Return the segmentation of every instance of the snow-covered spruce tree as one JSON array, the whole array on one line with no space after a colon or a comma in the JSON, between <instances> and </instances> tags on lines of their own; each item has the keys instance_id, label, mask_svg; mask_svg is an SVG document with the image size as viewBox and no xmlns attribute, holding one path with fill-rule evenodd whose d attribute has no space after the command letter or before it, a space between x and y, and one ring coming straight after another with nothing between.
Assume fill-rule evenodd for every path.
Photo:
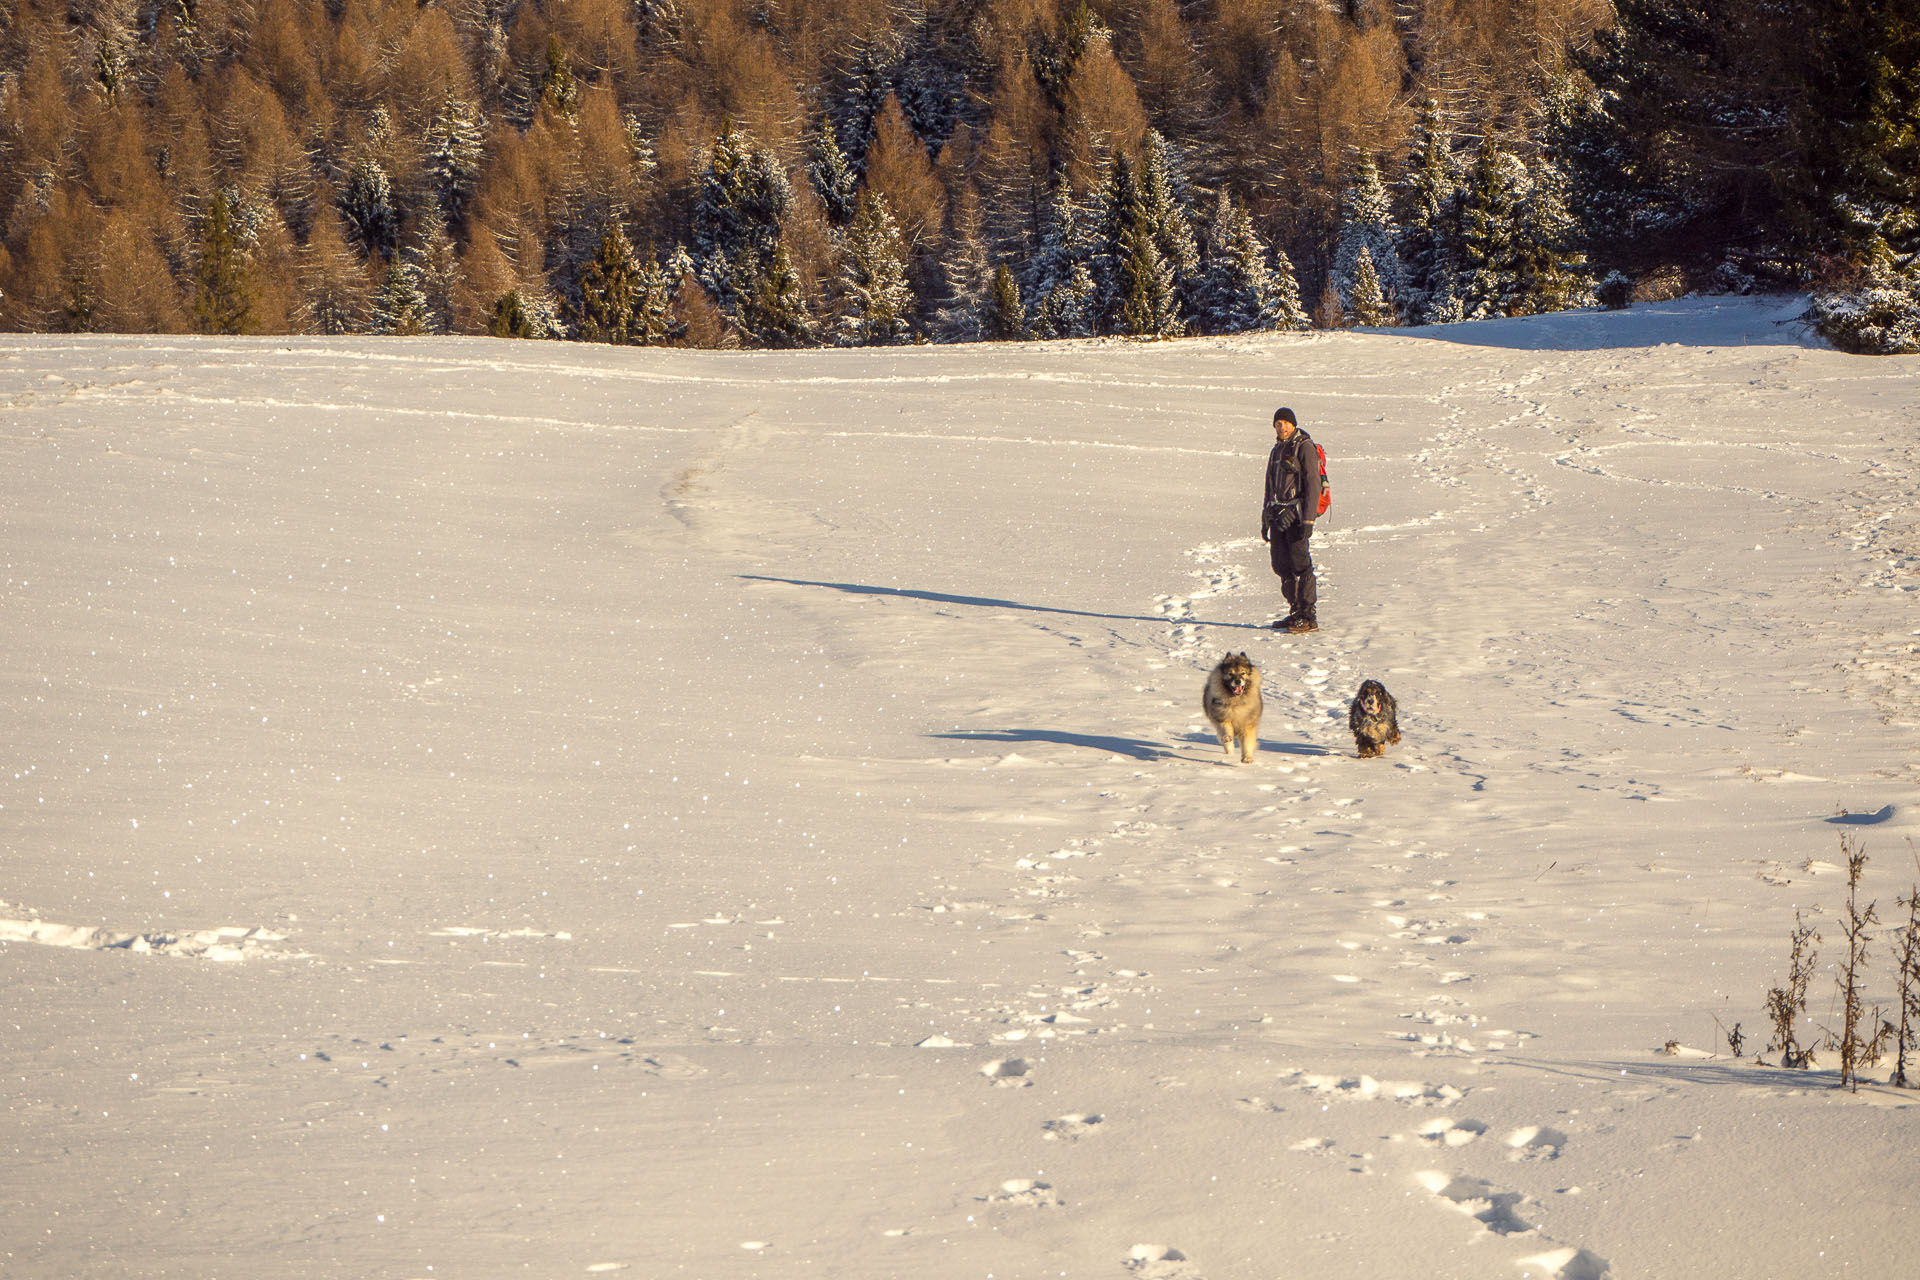
<instances>
[{"instance_id":1,"label":"snow-covered spruce tree","mask_svg":"<svg viewBox=\"0 0 1920 1280\"><path fill-rule=\"evenodd\" d=\"M420 284L417 269L404 257L398 257L389 264L381 288L374 299L372 326L375 333L387 335L413 336L426 332L429 320L427 300Z\"/></svg>"},{"instance_id":2,"label":"snow-covered spruce tree","mask_svg":"<svg viewBox=\"0 0 1920 1280\"><path fill-rule=\"evenodd\" d=\"M1838 349L1858 354L1884 355L1920 353L1920 265L1911 258L1903 263L1882 238L1869 246L1857 285L1816 293L1804 318Z\"/></svg>"},{"instance_id":3,"label":"snow-covered spruce tree","mask_svg":"<svg viewBox=\"0 0 1920 1280\"><path fill-rule=\"evenodd\" d=\"M1514 258L1518 289L1512 310L1514 314L1542 314L1591 304L1593 295L1577 227L1566 206L1567 177L1550 150L1538 157L1528 170L1530 180L1515 217Z\"/></svg>"},{"instance_id":4,"label":"snow-covered spruce tree","mask_svg":"<svg viewBox=\"0 0 1920 1280\"><path fill-rule=\"evenodd\" d=\"M1073 263L1067 275L1032 306L1029 315L1029 335L1036 339L1089 337L1099 329L1097 307L1099 292L1087 262Z\"/></svg>"},{"instance_id":5,"label":"snow-covered spruce tree","mask_svg":"<svg viewBox=\"0 0 1920 1280\"><path fill-rule=\"evenodd\" d=\"M883 193L863 189L846 236L843 264L840 278L841 308L833 328L836 339L844 345L895 344L911 337L911 317L915 300L905 274L904 247Z\"/></svg>"},{"instance_id":6,"label":"snow-covered spruce tree","mask_svg":"<svg viewBox=\"0 0 1920 1280\"><path fill-rule=\"evenodd\" d=\"M637 345L666 345L678 340L684 330L674 314L674 283L663 266L649 255L640 273L634 310L632 341Z\"/></svg>"},{"instance_id":7,"label":"snow-covered spruce tree","mask_svg":"<svg viewBox=\"0 0 1920 1280\"><path fill-rule=\"evenodd\" d=\"M1353 325L1367 327L1382 327L1393 323L1393 312L1385 296L1369 250L1362 246L1355 261L1347 299L1348 314Z\"/></svg>"},{"instance_id":8,"label":"snow-covered spruce tree","mask_svg":"<svg viewBox=\"0 0 1920 1280\"><path fill-rule=\"evenodd\" d=\"M1196 300L1196 325L1206 333L1232 333L1291 327L1281 305L1281 288L1269 263L1267 248L1256 232L1247 206L1222 186L1202 227L1203 270Z\"/></svg>"},{"instance_id":9,"label":"snow-covered spruce tree","mask_svg":"<svg viewBox=\"0 0 1920 1280\"><path fill-rule=\"evenodd\" d=\"M772 348L791 348L817 345L819 338L819 323L812 314L800 279L783 242L776 244L763 269L758 269L750 257L742 257L734 285L741 304L737 323L760 345Z\"/></svg>"},{"instance_id":10,"label":"snow-covered spruce tree","mask_svg":"<svg viewBox=\"0 0 1920 1280\"><path fill-rule=\"evenodd\" d=\"M1401 235L1392 215L1389 197L1373 157L1362 154L1342 195L1332 274L1332 278L1347 312L1357 314L1361 307L1355 300L1360 260L1363 252L1372 264L1375 277L1374 284L1381 294L1381 307L1391 316L1401 284L1397 243ZM1358 323L1391 323L1387 320ZM1381 314L1379 307L1368 313Z\"/></svg>"},{"instance_id":11,"label":"snow-covered spruce tree","mask_svg":"<svg viewBox=\"0 0 1920 1280\"><path fill-rule=\"evenodd\" d=\"M1465 319L1479 319L1514 314L1521 288L1516 248L1518 211L1526 193L1527 175L1520 161L1488 138L1483 141L1462 193L1459 293Z\"/></svg>"},{"instance_id":12,"label":"snow-covered spruce tree","mask_svg":"<svg viewBox=\"0 0 1920 1280\"><path fill-rule=\"evenodd\" d=\"M983 331L988 340L1003 341L1018 340L1027 336L1027 319L1017 280L1008 265L1003 260L995 269Z\"/></svg>"},{"instance_id":13,"label":"snow-covered spruce tree","mask_svg":"<svg viewBox=\"0 0 1920 1280\"><path fill-rule=\"evenodd\" d=\"M1274 252L1274 279L1276 287L1276 308L1279 318L1276 327L1283 330L1302 331L1312 328L1312 320L1304 304L1296 272L1289 257L1284 250L1276 248Z\"/></svg>"},{"instance_id":14,"label":"snow-covered spruce tree","mask_svg":"<svg viewBox=\"0 0 1920 1280\"><path fill-rule=\"evenodd\" d=\"M1904 354L1920 352L1920 0L1895 0L1882 6L1855 42L1865 51L1865 106L1841 133L1845 193L1832 200L1836 218L1857 270L1857 280L1844 287L1821 291L1807 315L1815 328L1841 349L1863 354Z\"/></svg>"},{"instance_id":15,"label":"snow-covered spruce tree","mask_svg":"<svg viewBox=\"0 0 1920 1280\"><path fill-rule=\"evenodd\" d=\"M808 171L810 180L830 223L843 228L853 220L857 202L858 178L835 138L833 128L829 124L822 127L814 139Z\"/></svg>"},{"instance_id":16,"label":"snow-covered spruce tree","mask_svg":"<svg viewBox=\"0 0 1920 1280\"><path fill-rule=\"evenodd\" d=\"M1406 320L1413 324L1430 323L1429 309L1450 291L1457 244L1455 222L1457 177L1451 142L1435 99L1423 100L1409 149L1407 169L1399 188L1399 237L1395 252L1401 267L1401 306Z\"/></svg>"},{"instance_id":17,"label":"snow-covered spruce tree","mask_svg":"<svg viewBox=\"0 0 1920 1280\"><path fill-rule=\"evenodd\" d=\"M1142 213L1158 253L1171 272L1183 315L1194 315L1201 283L1200 257L1188 207L1190 188L1179 153L1157 130L1149 129L1145 140L1138 177Z\"/></svg>"},{"instance_id":18,"label":"snow-covered spruce tree","mask_svg":"<svg viewBox=\"0 0 1920 1280\"><path fill-rule=\"evenodd\" d=\"M935 311L934 328L937 341L973 341L985 336L994 275L987 246L982 202L972 183L963 183L950 199L944 248L939 258L938 271L942 285L940 302Z\"/></svg>"},{"instance_id":19,"label":"snow-covered spruce tree","mask_svg":"<svg viewBox=\"0 0 1920 1280\"><path fill-rule=\"evenodd\" d=\"M1112 325L1114 332L1137 337L1173 337L1184 332L1174 270L1161 254L1148 225L1142 220L1124 232L1118 249L1119 265Z\"/></svg>"},{"instance_id":20,"label":"snow-covered spruce tree","mask_svg":"<svg viewBox=\"0 0 1920 1280\"><path fill-rule=\"evenodd\" d=\"M724 121L704 166L692 214L692 254L699 279L725 311L751 333L755 326L745 321L741 309L757 304L761 279L770 269L793 198L791 186L777 159L728 121Z\"/></svg>"},{"instance_id":21,"label":"snow-covered spruce tree","mask_svg":"<svg viewBox=\"0 0 1920 1280\"><path fill-rule=\"evenodd\" d=\"M1088 337L1094 329L1094 286L1090 265L1094 249L1085 229L1086 219L1065 181L1056 184L1048 200L1039 242L1025 263L1019 281L1021 295L1029 301L1031 335L1037 338Z\"/></svg>"},{"instance_id":22,"label":"snow-covered spruce tree","mask_svg":"<svg viewBox=\"0 0 1920 1280\"><path fill-rule=\"evenodd\" d=\"M399 246L400 222L390 177L378 161L367 155L361 155L350 168L340 195L340 211L349 237L366 257L392 258Z\"/></svg>"},{"instance_id":23,"label":"snow-covered spruce tree","mask_svg":"<svg viewBox=\"0 0 1920 1280\"><path fill-rule=\"evenodd\" d=\"M639 301L642 270L632 245L618 221L611 222L605 229L595 252L580 275L576 325L581 340L617 344L636 343L636 311Z\"/></svg>"},{"instance_id":24,"label":"snow-covered spruce tree","mask_svg":"<svg viewBox=\"0 0 1920 1280\"><path fill-rule=\"evenodd\" d=\"M460 265L456 249L440 209L436 206L429 206L418 229L419 243L407 253L415 267L426 309L425 333L449 334L453 330L455 298L460 285Z\"/></svg>"},{"instance_id":25,"label":"snow-covered spruce tree","mask_svg":"<svg viewBox=\"0 0 1920 1280\"><path fill-rule=\"evenodd\" d=\"M429 118L421 142L424 175L435 206L450 227L463 228L468 208L478 186L484 159L486 127L479 110L459 96L450 81Z\"/></svg>"},{"instance_id":26,"label":"snow-covered spruce tree","mask_svg":"<svg viewBox=\"0 0 1920 1280\"><path fill-rule=\"evenodd\" d=\"M1137 336L1171 336L1184 331L1173 268L1157 247L1150 208L1133 163L1123 154L1112 157L1095 225L1094 250L1090 266L1095 291L1094 309L1100 331Z\"/></svg>"}]
</instances>

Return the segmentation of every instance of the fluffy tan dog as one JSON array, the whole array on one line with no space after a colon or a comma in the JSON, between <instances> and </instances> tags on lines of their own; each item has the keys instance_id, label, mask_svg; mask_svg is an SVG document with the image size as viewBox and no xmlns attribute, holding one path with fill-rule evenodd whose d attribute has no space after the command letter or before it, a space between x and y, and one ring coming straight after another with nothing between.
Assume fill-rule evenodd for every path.
<instances>
[{"instance_id":1,"label":"fluffy tan dog","mask_svg":"<svg viewBox=\"0 0 1920 1280\"><path fill-rule=\"evenodd\" d=\"M1236 739L1241 745L1241 763L1250 762L1255 749L1262 710L1259 671L1243 651L1238 654L1228 653L1209 673L1203 692L1203 710L1215 729L1224 751L1231 756Z\"/></svg>"}]
</instances>

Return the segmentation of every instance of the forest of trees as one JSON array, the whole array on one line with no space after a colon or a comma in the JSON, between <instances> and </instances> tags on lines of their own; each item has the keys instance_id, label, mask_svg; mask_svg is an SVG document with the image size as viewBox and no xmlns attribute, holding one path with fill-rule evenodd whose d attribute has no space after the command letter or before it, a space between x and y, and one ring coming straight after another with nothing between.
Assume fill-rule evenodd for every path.
<instances>
[{"instance_id":1,"label":"forest of trees","mask_svg":"<svg viewBox=\"0 0 1920 1280\"><path fill-rule=\"evenodd\" d=\"M1920 0L1732 0L1714 6L1653 0L115 0L0 0L0 328L22 332L481 333L625 343L773 347L1436 323L1715 288L1793 287L1819 290L1815 320L1855 350L1920 347Z\"/></svg>"}]
</instances>

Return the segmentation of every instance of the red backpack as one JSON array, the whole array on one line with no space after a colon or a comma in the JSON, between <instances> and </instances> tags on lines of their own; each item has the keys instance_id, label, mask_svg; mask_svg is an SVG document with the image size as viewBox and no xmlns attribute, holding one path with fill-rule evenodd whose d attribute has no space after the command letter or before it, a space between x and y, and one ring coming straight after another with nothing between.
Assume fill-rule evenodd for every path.
<instances>
[{"instance_id":1,"label":"red backpack","mask_svg":"<svg viewBox=\"0 0 1920 1280\"><path fill-rule=\"evenodd\" d=\"M1315 440L1314 444L1319 456L1321 485L1316 516L1325 515L1330 508L1331 502L1331 493L1326 464L1326 450Z\"/></svg>"}]
</instances>

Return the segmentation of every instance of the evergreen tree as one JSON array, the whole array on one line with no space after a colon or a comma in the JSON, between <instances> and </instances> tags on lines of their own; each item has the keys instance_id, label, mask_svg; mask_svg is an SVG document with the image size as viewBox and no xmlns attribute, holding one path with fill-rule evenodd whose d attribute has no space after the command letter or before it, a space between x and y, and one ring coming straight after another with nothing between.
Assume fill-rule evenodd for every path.
<instances>
[{"instance_id":1,"label":"evergreen tree","mask_svg":"<svg viewBox=\"0 0 1920 1280\"><path fill-rule=\"evenodd\" d=\"M1180 159L1171 144L1156 130L1148 130L1139 172L1141 211L1159 255L1171 272L1183 313L1192 314L1197 308L1201 282L1201 264L1195 235L1187 209L1191 193Z\"/></svg>"},{"instance_id":2,"label":"evergreen tree","mask_svg":"<svg viewBox=\"0 0 1920 1280\"><path fill-rule=\"evenodd\" d=\"M883 194L863 189L846 238L845 257L840 283L844 307L835 328L839 340L846 345L893 344L909 338L914 296L906 278L902 241Z\"/></svg>"},{"instance_id":3,"label":"evergreen tree","mask_svg":"<svg viewBox=\"0 0 1920 1280\"><path fill-rule=\"evenodd\" d=\"M1031 336L1035 338L1074 338L1092 336L1097 330L1099 291L1087 262L1076 262L1071 265L1065 277L1056 282L1031 309L1029 324Z\"/></svg>"},{"instance_id":4,"label":"evergreen tree","mask_svg":"<svg viewBox=\"0 0 1920 1280\"><path fill-rule=\"evenodd\" d=\"M1842 350L1865 354L1920 353L1920 0L1887 0L1862 19L1847 47L1850 56L1836 59L1846 65L1864 64L1864 106L1836 131L1844 166L1841 190L1832 194L1833 218L1858 278L1818 292L1807 317L1819 331Z\"/></svg>"},{"instance_id":5,"label":"evergreen tree","mask_svg":"<svg viewBox=\"0 0 1920 1280\"><path fill-rule=\"evenodd\" d=\"M1121 239L1113 324L1118 333L1143 337L1172 337L1184 332L1173 267L1161 256L1149 226L1143 221L1129 228Z\"/></svg>"},{"instance_id":6,"label":"evergreen tree","mask_svg":"<svg viewBox=\"0 0 1920 1280\"><path fill-rule=\"evenodd\" d=\"M374 300L373 332L390 335L418 335L426 332L429 317L426 297L421 289L417 271L405 258L397 258L389 266L381 289Z\"/></svg>"},{"instance_id":7,"label":"evergreen tree","mask_svg":"<svg viewBox=\"0 0 1920 1280\"><path fill-rule=\"evenodd\" d=\"M674 305L674 283L664 267L649 257L639 276L637 296L633 314L632 341L639 345L664 345L678 340L684 333L684 326L676 319Z\"/></svg>"},{"instance_id":8,"label":"evergreen tree","mask_svg":"<svg viewBox=\"0 0 1920 1280\"><path fill-rule=\"evenodd\" d=\"M1199 326L1208 333L1235 333L1292 326L1282 310L1281 287L1268 261L1268 250L1256 232L1248 208L1223 187L1218 192L1210 215L1203 227L1204 267L1195 310Z\"/></svg>"},{"instance_id":9,"label":"evergreen tree","mask_svg":"<svg viewBox=\"0 0 1920 1280\"><path fill-rule=\"evenodd\" d=\"M1100 331L1110 331L1117 324L1124 282L1123 265L1132 253L1131 232L1145 220L1133 162L1124 154L1114 156L1107 166L1107 176L1092 214L1091 252L1088 264L1095 288L1094 311Z\"/></svg>"},{"instance_id":10,"label":"evergreen tree","mask_svg":"<svg viewBox=\"0 0 1920 1280\"><path fill-rule=\"evenodd\" d=\"M1838 348L1858 354L1880 355L1920 353L1920 272L1911 261L1902 264L1883 239L1872 245L1859 283L1853 287L1822 291L1815 296L1805 318Z\"/></svg>"},{"instance_id":11,"label":"evergreen tree","mask_svg":"<svg viewBox=\"0 0 1920 1280\"><path fill-rule=\"evenodd\" d=\"M400 219L395 204L391 181L385 168L371 156L363 154L351 167L340 197L340 207L349 238L357 244L365 256L391 259L399 247Z\"/></svg>"},{"instance_id":12,"label":"evergreen tree","mask_svg":"<svg viewBox=\"0 0 1920 1280\"><path fill-rule=\"evenodd\" d=\"M999 341L1017 340L1027 336L1026 316L1018 284L1012 271L1003 260L995 269L984 331L989 339Z\"/></svg>"},{"instance_id":13,"label":"evergreen tree","mask_svg":"<svg viewBox=\"0 0 1920 1280\"><path fill-rule=\"evenodd\" d=\"M1457 242L1453 220L1457 182L1450 141L1441 122L1437 101L1424 99L1410 146L1406 174L1400 188L1400 232L1395 254L1401 266L1401 304L1409 323L1429 323L1428 310L1449 291Z\"/></svg>"},{"instance_id":14,"label":"evergreen tree","mask_svg":"<svg viewBox=\"0 0 1920 1280\"><path fill-rule=\"evenodd\" d=\"M455 247L439 208L430 206L419 230L419 244L411 253L426 308L425 331L437 334L450 333L453 327L455 298L460 287L461 269Z\"/></svg>"},{"instance_id":15,"label":"evergreen tree","mask_svg":"<svg viewBox=\"0 0 1920 1280\"><path fill-rule=\"evenodd\" d=\"M597 250L581 276L577 323L582 340L624 345L639 341L637 317L643 273L630 241L618 221L612 221L604 231Z\"/></svg>"},{"instance_id":16,"label":"evergreen tree","mask_svg":"<svg viewBox=\"0 0 1920 1280\"><path fill-rule=\"evenodd\" d=\"M488 333L493 337L522 339L535 337L518 288L509 290L498 299L488 326Z\"/></svg>"},{"instance_id":17,"label":"evergreen tree","mask_svg":"<svg viewBox=\"0 0 1920 1280\"><path fill-rule=\"evenodd\" d=\"M1369 249L1362 245L1355 261L1347 298L1348 311L1353 324L1366 327L1380 327L1393 323L1393 313L1386 299Z\"/></svg>"},{"instance_id":18,"label":"evergreen tree","mask_svg":"<svg viewBox=\"0 0 1920 1280\"><path fill-rule=\"evenodd\" d=\"M1390 314L1399 291L1398 244L1401 234L1392 217L1389 197L1372 156L1362 155L1343 195L1334 257L1333 278L1344 308L1355 315L1357 324L1390 323L1390 319L1358 320L1364 305L1354 296L1360 287L1359 265L1363 256L1369 261L1374 277L1371 289L1380 296L1377 309L1369 299L1368 314L1379 314L1382 307Z\"/></svg>"},{"instance_id":19,"label":"evergreen tree","mask_svg":"<svg viewBox=\"0 0 1920 1280\"><path fill-rule=\"evenodd\" d=\"M1041 300L1071 280L1077 267L1084 268L1091 258L1091 247L1082 229L1082 213L1070 187L1064 182L1057 182L1048 197L1039 238L1034 250L1024 261L1018 280L1023 298ZM1047 336L1071 336L1064 334L1048 334Z\"/></svg>"},{"instance_id":20,"label":"evergreen tree","mask_svg":"<svg viewBox=\"0 0 1920 1280\"><path fill-rule=\"evenodd\" d=\"M760 293L760 280L770 269L792 201L792 191L783 169L775 158L726 121L708 156L692 213L693 256L700 279L722 306L736 315Z\"/></svg>"},{"instance_id":21,"label":"evergreen tree","mask_svg":"<svg viewBox=\"0 0 1920 1280\"><path fill-rule=\"evenodd\" d=\"M450 226L463 229L468 207L477 188L484 158L485 126L478 110L455 93L450 77L447 87L429 119L422 139L423 167L434 204Z\"/></svg>"},{"instance_id":22,"label":"evergreen tree","mask_svg":"<svg viewBox=\"0 0 1920 1280\"><path fill-rule=\"evenodd\" d=\"M763 346L777 348L805 347L817 344L819 326L809 308L801 282L784 244L777 244L762 271L751 258L743 257L735 285L736 294L742 299L739 320L743 328Z\"/></svg>"},{"instance_id":23,"label":"evergreen tree","mask_svg":"<svg viewBox=\"0 0 1920 1280\"><path fill-rule=\"evenodd\" d=\"M1514 314L1520 295L1517 213L1525 192L1526 173L1518 161L1489 138L1484 140L1463 192L1459 294L1466 320Z\"/></svg>"},{"instance_id":24,"label":"evergreen tree","mask_svg":"<svg viewBox=\"0 0 1920 1280\"><path fill-rule=\"evenodd\" d=\"M1844 118L1857 91L1857 70L1832 57L1831 29L1851 25L1862 5L1842 0L1807 5L1751 0L1704 5L1696 0L1614 0L1612 21L1582 63L1596 88L1558 145L1575 172L1573 203L1607 265L1658 265L1719 259L1730 246L1763 253L1813 242L1822 214L1812 193L1831 184L1832 134L1831 118Z\"/></svg>"},{"instance_id":25,"label":"evergreen tree","mask_svg":"<svg viewBox=\"0 0 1920 1280\"><path fill-rule=\"evenodd\" d=\"M550 35L545 52L545 67L541 82L540 102L552 114L570 122L576 117L579 107L579 90L578 83L572 72L565 47L559 36Z\"/></svg>"},{"instance_id":26,"label":"evergreen tree","mask_svg":"<svg viewBox=\"0 0 1920 1280\"><path fill-rule=\"evenodd\" d=\"M238 334L250 331L253 307L252 270L233 227L231 202L225 190L218 190L210 205L198 263L194 272L195 294L192 312L201 332L212 334Z\"/></svg>"},{"instance_id":27,"label":"evergreen tree","mask_svg":"<svg viewBox=\"0 0 1920 1280\"><path fill-rule=\"evenodd\" d=\"M1311 328L1312 323L1303 303L1296 273L1288 256L1284 251L1276 249L1274 279L1277 286L1276 308L1279 318L1278 327L1284 330L1301 331Z\"/></svg>"},{"instance_id":28,"label":"evergreen tree","mask_svg":"<svg viewBox=\"0 0 1920 1280\"><path fill-rule=\"evenodd\" d=\"M947 237L939 266L945 289L945 298L935 317L940 340L971 341L983 336L991 306L994 271L990 265L986 243L982 203L972 183L965 182L950 202Z\"/></svg>"},{"instance_id":29,"label":"evergreen tree","mask_svg":"<svg viewBox=\"0 0 1920 1280\"><path fill-rule=\"evenodd\" d=\"M1578 244L1578 230L1565 204L1566 177L1550 153L1537 159L1530 172L1531 179L1515 218L1514 264L1517 280L1513 314L1541 314L1589 304L1593 297L1585 271L1585 257Z\"/></svg>"},{"instance_id":30,"label":"evergreen tree","mask_svg":"<svg viewBox=\"0 0 1920 1280\"><path fill-rule=\"evenodd\" d=\"M857 199L858 178L834 137L832 128L821 128L813 144L813 154L809 167L809 176L830 222L843 228L853 220Z\"/></svg>"}]
</instances>

